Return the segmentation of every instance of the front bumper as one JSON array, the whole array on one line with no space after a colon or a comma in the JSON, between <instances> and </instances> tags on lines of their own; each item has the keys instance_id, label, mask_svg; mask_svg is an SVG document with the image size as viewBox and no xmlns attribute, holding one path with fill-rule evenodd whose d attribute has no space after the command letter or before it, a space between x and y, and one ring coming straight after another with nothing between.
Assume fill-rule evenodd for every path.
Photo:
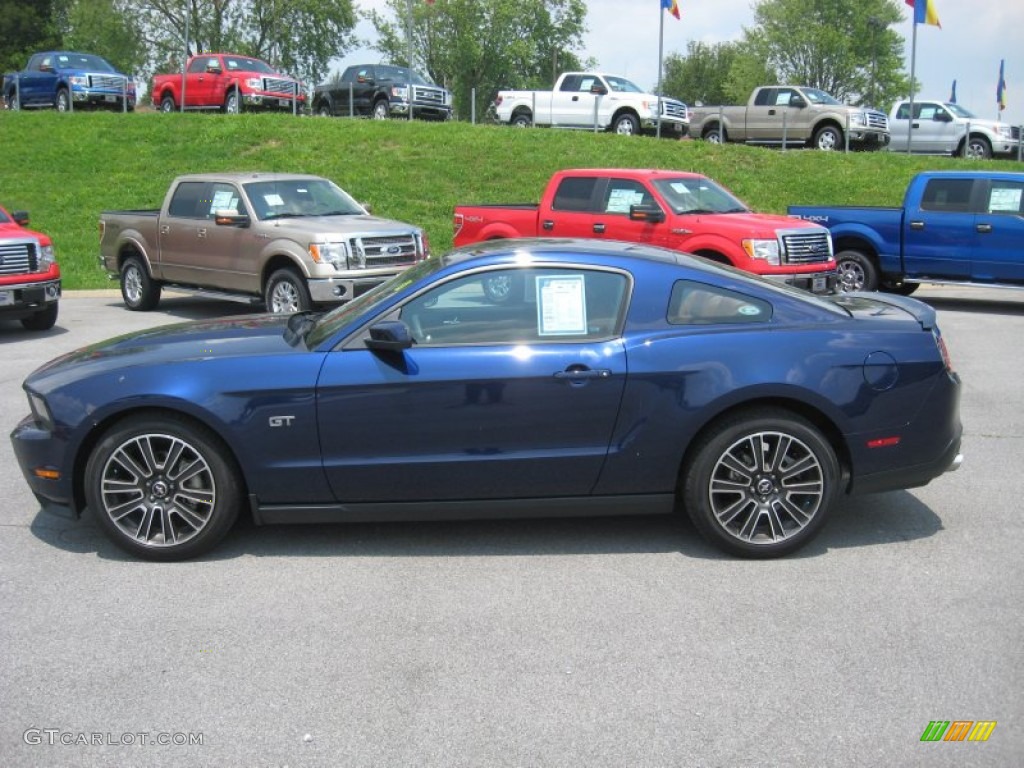
<instances>
[{"instance_id":1,"label":"front bumper","mask_svg":"<svg viewBox=\"0 0 1024 768\"><path fill-rule=\"evenodd\" d=\"M886 147L890 142L891 137L889 133L882 133L873 131L850 129L850 143L863 148L880 149Z\"/></svg>"},{"instance_id":2,"label":"front bumper","mask_svg":"<svg viewBox=\"0 0 1024 768\"><path fill-rule=\"evenodd\" d=\"M689 124L683 121L666 118L662 118L661 123L661 136L681 137L687 135ZM641 131L655 133L657 132L658 120L652 116L641 120Z\"/></svg>"},{"instance_id":3,"label":"front bumper","mask_svg":"<svg viewBox=\"0 0 1024 768\"><path fill-rule=\"evenodd\" d=\"M122 106L125 94L121 91L95 90L75 88L72 93L73 102L77 105L104 106ZM128 108L134 108L136 103L136 94L130 90L127 94Z\"/></svg>"},{"instance_id":4,"label":"front bumper","mask_svg":"<svg viewBox=\"0 0 1024 768\"><path fill-rule=\"evenodd\" d=\"M336 303L348 301L359 296L392 277L392 274L387 274L357 278L337 278L309 279L308 284L312 301L316 303Z\"/></svg>"},{"instance_id":5,"label":"front bumper","mask_svg":"<svg viewBox=\"0 0 1024 768\"><path fill-rule=\"evenodd\" d=\"M768 279L790 285L818 295L828 295L836 293L838 282L838 274L833 270L813 273L764 275Z\"/></svg>"},{"instance_id":6,"label":"front bumper","mask_svg":"<svg viewBox=\"0 0 1024 768\"><path fill-rule=\"evenodd\" d=\"M32 493L42 507L68 517L75 517L79 512L74 503L71 480L65 466L65 442L55 439L53 433L43 428L29 415L22 419L10 435L15 456ZM35 469L60 470L59 479L45 479L38 476Z\"/></svg>"},{"instance_id":7,"label":"front bumper","mask_svg":"<svg viewBox=\"0 0 1024 768\"><path fill-rule=\"evenodd\" d=\"M414 118L432 119L442 121L451 119L452 113L451 107L447 106L440 106L433 104L423 104L415 103L412 105ZM408 101L393 101L389 103L389 111L392 116L408 116L410 107Z\"/></svg>"},{"instance_id":8,"label":"front bumper","mask_svg":"<svg viewBox=\"0 0 1024 768\"><path fill-rule=\"evenodd\" d=\"M29 314L44 309L48 305L59 301L61 294L61 279L0 285L0 314Z\"/></svg>"},{"instance_id":9,"label":"front bumper","mask_svg":"<svg viewBox=\"0 0 1024 768\"><path fill-rule=\"evenodd\" d=\"M243 104L251 108L283 110L292 111L295 100L292 96L288 95L249 92L242 94L242 100ZM301 114L305 108L305 100L301 95L297 101L296 109Z\"/></svg>"}]
</instances>

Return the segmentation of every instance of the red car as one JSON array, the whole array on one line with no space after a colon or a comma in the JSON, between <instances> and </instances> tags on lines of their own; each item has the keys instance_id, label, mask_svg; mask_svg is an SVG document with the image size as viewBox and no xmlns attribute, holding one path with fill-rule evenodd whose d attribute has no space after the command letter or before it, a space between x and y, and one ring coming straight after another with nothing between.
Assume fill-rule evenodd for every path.
<instances>
[{"instance_id":1,"label":"red car","mask_svg":"<svg viewBox=\"0 0 1024 768\"><path fill-rule=\"evenodd\" d=\"M153 75L152 97L153 105L163 112L179 111L184 100L184 108L190 110L219 109L229 113L237 113L244 109L282 110L303 112L306 100L302 85L294 78L277 72L266 62L252 57L223 53L206 53L189 58L187 62L183 89L183 77L181 73Z\"/></svg>"},{"instance_id":2,"label":"red car","mask_svg":"<svg viewBox=\"0 0 1024 768\"><path fill-rule=\"evenodd\" d=\"M16 211L12 215L0 206L0 317L19 319L25 328L31 330L48 330L55 324L58 313L58 303L61 293L60 270L55 258L53 244L48 236L28 229L29 217L26 211Z\"/></svg>"}]
</instances>

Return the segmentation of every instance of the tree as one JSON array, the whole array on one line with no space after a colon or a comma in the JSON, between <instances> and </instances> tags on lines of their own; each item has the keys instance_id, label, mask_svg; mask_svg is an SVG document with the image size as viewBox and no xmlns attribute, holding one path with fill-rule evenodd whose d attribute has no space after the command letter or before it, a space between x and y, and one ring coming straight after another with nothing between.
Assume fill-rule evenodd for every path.
<instances>
[{"instance_id":1,"label":"tree","mask_svg":"<svg viewBox=\"0 0 1024 768\"><path fill-rule=\"evenodd\" d=\"M19 71L23 69L30 55L36 52L60 47L60 37L55 24L55 4L49 0L39 0L29 3L24 0L0 0L0 72Z\"/></svg>"},{"instance_id":2,"label":"tree","mask_svg":"<svg viewBox=\"0 0 1024 768\"><path fill-rule=\"evenodd\" d=\"M580 63L573 50L580 48L586 10L584 0L437 0L433 5L416 1L412 7L413 67L423 69L436 82L444 84L453 91L456 113L469 115L472 89L485 99L497 88L550 86L554 71L577 67ZM394 64L408 65L407 23L409 19L409 3L405 0L388 0L392 19L374 11L366 15L380 35L375 48Z\"/></svg>"},{"instance_id":3,"label":"tree","mask_svg":"<svg viewBox=\"0 0 1024 768\"><path fill-rule=\"evenodd\" d=\"M137 18L127 10L127 0L70 0L63 13L60 23L63 30L63 47L102 55L122 72L136 73L144 70L148 59L148 55Z\"/></svg>"},{"instance_id":4,"label":"tree","mask_svg":"<svg viewBox=\"0 0 1024 768\"><path fill-rule=\"evenodd\" d=\"M713 44L696 41L689 41L686 54L671 53L664 59L663 90L665 94L681 100L691 105L699 104L720 104L728 101L725 90L725 84L737 55L738 45L732 42Z\"/></svg>"},{"instance_id":5,"label":"tree","mask_svg":"<svg viewBox=\"0 0 1024 768\"><path fill-rule=\"evenodd\" d=\"M870 100L882 105L888 104L907 90L907 79L903 74L903 37L889 27L902 21L902 6L895 0L765 0L754 7L755 27L744 30L744 45L755 57L777 73L781 81L817 87L830 93L840 100L861 103Z\"/></svg>"}]
</instances>

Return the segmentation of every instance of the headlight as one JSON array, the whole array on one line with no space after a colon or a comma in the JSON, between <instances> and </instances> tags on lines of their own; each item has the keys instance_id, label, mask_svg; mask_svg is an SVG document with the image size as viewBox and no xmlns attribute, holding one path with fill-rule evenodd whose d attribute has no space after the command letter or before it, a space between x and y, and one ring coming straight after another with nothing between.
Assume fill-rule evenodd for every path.
<instances>
[{"instance_id":1,"label":"headlight","mask_svg":"<svg viewBox=\"0 0 1024 768\"><path fill-rule=\"evenodd\" d=\"M864 126L868 124L867 116L863 113L851 113L850 118L850 124L853 125Z\"/></svg>"},{"instance_id":2,"label":"headlight","mask_svg":"<svg viewBox=\"0 0 1024 768\"><path fill-rule=\"evenodd\" d=\"M407 99L408 95L408 87L402 87L394 86L391 90L392 96L401 99Z\"/></svg>"},{"instance_id":3,"label":"headlight","mask_svg":"<svg viewBox=\"0 0 1024 768\"><path fill-rule=\"evenodd\" d=\"M39 271L44 272L48 271L51 266L56 262L53 245L41 246L39 249Z\"/></svg>"},{"instance_id":4,"label":"headlight","mask_svg":"<svg viewBox=\"0 0 1024 768\"><path fill-rule=\"evenodd\" d=\"M348 268L348 250L344 242L322 242L320 243L310 243L308 250L310 256L315 263L322 264L330 264L337 270L344 270Z\"/></svg>"},{"instance_id":5,"label":"headlight","mask_svg":"<svg viewBox=\"0 0 1024 768\"><path fill-rule=\"evenodd\" d=\"M41 395L27 390L28 401L33 418L38 425L47 430L52 431L53 425L52 417L45 401Z\"/></svg>"},{"instance_id":6,"label":"headlight","mask_svg":"<svg viewBox=\"0 0 1024 768\"><path fill-rule=\"evenodd\" d=\"M999 136L1005 140L1012 140L1012 129L1010 126L996 125L996 131Z\"/></svg>"},{"instance_id":7,"label":"headlight","mask_svg":"<svg viewBox=\"0 0 1024 768\"><path fill-rule=\"evenodd\" d=\"M84 76L73 76L68 79L72 85L75 86L88 87L88 78Z\"/></svg>"},{"instance_id":8,"label":"headlight","mask_svg":"<svg viewBox=\"0 0 1024 768\"><path fill-rule=\"evenodd\" d=\"M780 265L780 255L779 244L777 240L745 239L742 244L745 251L750 258L763 260L770 265Z\"/></svg>"},{"instance_id":9,"label":"headlight","mask_svg":"<svg viewBox=\"0 0 1024 768\"><path fill-rule=\"evenodd\" d=\"M245 84L247 88L255 90L263 90L263 84L261 78L249 78L245 80Z\"/></svg>"}]
</instances>

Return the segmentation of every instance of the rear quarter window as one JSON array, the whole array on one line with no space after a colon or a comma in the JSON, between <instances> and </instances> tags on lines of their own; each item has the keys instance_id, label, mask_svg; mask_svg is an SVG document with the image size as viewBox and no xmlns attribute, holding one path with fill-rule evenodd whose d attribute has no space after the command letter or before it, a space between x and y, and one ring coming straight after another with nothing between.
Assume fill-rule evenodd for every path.
<instances>
[{"instance_id":1,"label":"rear quarter window","mask_svg":"<svg viewBox=\"0 0 1024 768\"><path fill-rule=\"evenodd\" d=\"M667 316L667 321L673 325L753 324L770 322L773 314L773 307L768 301L737 292L711 285L692 281L677 281L674 285L670 298Z\"/></svg>"}]
</instances>

